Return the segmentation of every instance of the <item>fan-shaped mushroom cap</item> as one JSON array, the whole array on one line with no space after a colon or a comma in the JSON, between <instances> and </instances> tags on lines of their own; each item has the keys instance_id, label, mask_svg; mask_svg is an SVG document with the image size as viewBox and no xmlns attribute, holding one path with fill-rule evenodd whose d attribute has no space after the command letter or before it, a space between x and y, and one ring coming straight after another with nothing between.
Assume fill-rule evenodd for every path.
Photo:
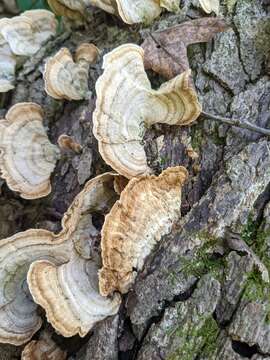
<instances>
[{"instance_id":1,"label":"fan-shaped mushroom cap","mask_svg":"<svg viewBox=\"0 0 270 360\"><path fill-rule=\"evenodd\" d=\"M145 23L149 23L159 16L162 10L160 6L158 1L154 0L115 0L117 4L119 14L123 21L128 24L140 23L141 22Z\"/></svg>"},{"instance_id":2,"label":"fan-shaped mushroom cap","mask_svg":"<svg viewBox=\"0 0 270 360\"><path fill-rule=\"evenodd\" d=\"M92 237L96 236L98 232L92 223L92 212L99 212L103 214L107 213L118 197L114 190L114 179L118 175L107 173L90 180L76 197L62 219L62 226L63 230L58 234L39 229L34 229L19 233L9 238L0 241L0 266L2 270L0 273L0 342L20 345L30 340L32 336L40 327L42 322L37 313L37 306L33 301L26 282L27 273L31 264L36 261L43 260L49 261L50 264L59 265L66 263L77 253L82 259L88 259L92 256L90 247ZM61 306L58 302L55 306Z\"/></svg>"},{"instance_id":3,"label":"fan-shaped mushroom cap","mask_svg":"<svg viewBox=\"0 0 270 360\"><path fill-rule=\"evenodd\" d=\"M26 282L26 276L30 265L34 260L43 259L47 259L54 262L64 263L70 258L71 244L67 242L56 241L52 233L44 230L29 230L0 241L0 262L1 266L0 279L0 342L16 345L20 345L30 340L32 336L42 325L42 321L36 312L37 308L36 304L32 300Z\"/></svg>"},{"instance_id":4,"label":"fan-shaped mushroom cap","mask_svg":"<svg viewBox=\"0 0 270 360\"><path fill-rule=\"evenodd\" d=\"M213 12L217 15L219 14L219 10L220 4L219 5L220 0L199 0L201 6L204 11L209 14L212 12Z\"/></svg>"},{"instance_id":5,"label":"fan-shaped mushroom cap","mask_svg":"<svg viewBox=\"0 0 270 360\"><path fill-rule=\"evenodd\" d=\"M100 52L99 50L94 44L90 43L82 43L77 49L75 55L75 62L77 62L83 60L84 60L90 64L95 63Z\"/></svg>"},{"instance_id":6,"label":"fan-shaped mushroom cap","mask_svg":"<svg viewBox=\"0 0 270 360\"><path fill-rule=\"evenodd\" d=\"M179 11L179 0L160 0L160 6L167 9L168 11L175 12Z\"/></svg>"},{"instance_id":7,"label":"fan-shaped mushroom cap","mask_svg":"<svg viewBox=\"0 0 270 360\"><path fill-rule=\"evenodd\" d=\"M1 175L6 181L10 189L19 192L21 197L28 199L33 199L43 197L49 194L51 190L50 179L50 175L54 169L57 160L59 156L59 150L56 146L51 144L49 141L42 123L42 110L39 105L32 103L20 103L13 106L6 115L6 119L0 121L0 165Z\"/></svg>"},{"instance_id":8,"label":"fan-shaped mushroom cap","mask_svg":"<svg viewBox=\"0 0 270 360\"><path fill-rule=\"evenodd\" d=\"M92 44L81 44L76 52L76 64L73 60L71 53L67 48L63 48L46 62L44 74L45 88L46 92L52 97L56 99L79 100L85 98L88 90L88 72L90 63L96 59L98 49Z\"/></svg>"},{"instance_id":9,"label":"fan-shaped mushroom cap","mask_svg":"<svg viewBox=\"0 0 270 360\"><path fill-rule=\"evenodd\" d=\"M90 4L93 6L97 7L111 14L116 14L118 13L117 8L117 4L116 0L90 0Z\"/></svg>"},{"instance_id":10,"label":"fan-shaped mushroom cap","mask_svg":"<svg viewBox=\"0 0 270 360\"><path fill-rule=\"evenodd\" d=\"M190 70L185 72L162 85L159 90L153 90L144 69L143 60L144 51L141 47L131 44L126 44L117 48L105 56L103 65L104 71L96 84L96 90L97 96L96 109L93 116L94 127L93 132L99 143L99 151L105 162L119 173L128 178L146 174L150 172L147 164L145 151L142 144L145 128L156 123L166 123L172 125L187 125L195 121L201 112L201 108L194 90L189 83Z\"/></svg>"},{"instance_id":11,"label":"fan-shaped mushroom cap","mask_svg":"<svg viewBox=\"0 0 270 360\"><path fill-rule=\"evenodd\" d=\"M51 37L56 34L57 24L55 17L52 13L46 10L34 10L32 11L27 11L25 16L24 14L9 19L7 18L0 19L0 33L6 40L14 54L24 56L30 56L36 53L40 49L41 45Z\"/></svg>"},{"instance_id":12,"label":"fan-shaped mushroom cap","mask_svg":"<svg viewBox=\"0 0 270 360\"><path fill-rule=\"evenodd\" d=\"M66 352L60 349L54 341L53 341L49 332L45 330L41 334L40 339L36 341L32 341L26 345L23 351L21 356L21 360L65 360L67 356Z\"/></svg>"},{"instance_id":13,"label":"fan-shaped mushroom cap","mask_svg":"<svg viewBox=\"0 0 270 360\"><path fill-rule=\"evenodd\" d=\"M32 20L34 26L35 32L35 36L36 40L40 45L47 41L48 39L56 34L57 30L57 21L54 14L50 11L37 9L38 10L34 10L24 11L23 16L28 18Z\"/></svg>"},{"instance_id":14,"label":"fan-shaped mushroom cap","mask_svg":"<svg viewBox=\"0 0 270 360\"><path fill-rule=\"evenodd\" d=\"M48 0L50 6L56 14L66 16L70 18L77 19L78 17L82 17L87 6L92 5L100 8L109 13L119 15L126 24L142 23L149 23L159 16L163 7L170 11L177 11L179 8L179 1L175 0L99 0Z\"/></svg>"},{"instance_id":15,"label":"fan-shaped mushroom cap","mask_svg":"<svg viewBox=\"0 0 270 360\"><path fill-rule=\"evenodd\" d=\"M47 0L49 5L51 9L56 15L60 16L64 16L70 19L75 20L81 20L82 16L81 11L75 10L74 10L66 5L64 0Z\"/></svg>"},{"instance_id":16,"label":"fan-shaped mushroom cap","mask_svg":"<svg viewBox=\"0 0 270 360\"><path fill-rule=\"evenodd\" d=\"M102 230L102 238L101 242L103 266L99 273L99 279L100 293L105 296L109 295L114 291L127 292L135 279L136 273L135 269L138 271L142 269L145 259L151 252L156 244L161 240L162 236L169 233L173 224L180 216L181 194L181 188L187 176L187 170L180 166L166 169L160 176L149 176L132 179L121 194L120 200L115 203L110 212L106 217Z\"/></svg>"},{"instance_id":17,"label":"fan-shaped mushroom cap","mask_svg":"<svg viewBox=\"0 0 270 360\"><path fill-rule=\"evenodd\" d=\"M14 88L15 73L16 63L16 59L11 50L10 47L0 33L0 93L2 92L6 92Z\"/></svg>"},{"instance_id":18,"label":"fan-shaped mushroom cap","mask_svg":"<svg viewBox=\"0 0 270 360\"><path fill-rule=\"evenodd\" d=\"M69 337L78 333L81 337L85 336L97 321L101 321L108 316L113 315L117 312L122 298L118 294L111 300L100 295L98 288L98 268L93 260L86 260L77 256L69 262L60 266L56 266L48 261L38 261L33 263L30 268L27 279L31 293L36 303L40 304L46 311L47 318L56 330L64 336Z\"/></svg>"}]
</instances>

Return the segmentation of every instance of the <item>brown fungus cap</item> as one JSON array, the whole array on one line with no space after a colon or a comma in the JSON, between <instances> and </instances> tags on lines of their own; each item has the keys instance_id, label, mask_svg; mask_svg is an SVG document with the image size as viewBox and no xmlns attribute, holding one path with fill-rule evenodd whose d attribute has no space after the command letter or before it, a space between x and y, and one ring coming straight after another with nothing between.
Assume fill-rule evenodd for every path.
<instances>
[{"instance_id":1,"label":"brown fungus cap","mask_svg":"<svg viewBox=\"0 0 270 360\"><path fill-rule=\"evenodd\" d=\"M144 264L145 259L151 252L162 237L170 232L174 223L180 218L181 196L181 189L188 175L187 171L184 167L178 166L179 167L167 168L160 176L146 176L132 179L125 188L121 194L119 201L115 203L110 212L106 217L102 230L102 238L101 242L103 267L99 272L99 285L101 294L107 296L115 291L126 293L130 288L136 276L137 272L141 270Z\"/></svg>"},{"instance_id":2,"label":"brown fungus cap","mask_svg":"<svg viewBox=\"0 0 270 360\"><path fill-rule=\"evenodd\" d=\"M41 334L39 340L34 340L28 343L25 347L23 351L21 356L21 360L66 360L67 356L66 352L60 349L56 343L52 340L52 335L48 330L44 330Z\"/></svg>"}]
</instances>

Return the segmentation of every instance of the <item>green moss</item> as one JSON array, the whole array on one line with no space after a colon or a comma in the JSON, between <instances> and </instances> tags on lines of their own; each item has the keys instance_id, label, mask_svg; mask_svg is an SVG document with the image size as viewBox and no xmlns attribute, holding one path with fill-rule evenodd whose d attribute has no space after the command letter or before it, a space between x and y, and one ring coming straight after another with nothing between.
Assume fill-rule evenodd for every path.
<instances>
[{"instance_id":1,"label":"green moss","mask_svg":"<svg viewBox=\"0 0 270 360\"><path fill-rule=\"evenodd\" d=\"M199 237L203 240L204 244L196 250L193 259L191 260L182 257L182 263L184 263L184 266L182 266L182 272L187 276L193 275L199 278L208 273L212 274L215 278L220 279L223 273L223 269L225 264L225 261L223 257L218 258L213 255L213 249L217 244L219 240L210 236L209 234L204 233L200 233Z\"/></svg>"},{"instance_id":2,"label":"green moss","mask_svg":"<svg viewBox=\"0 0 270 360\"><path fill-rule=\"evenodd\" d=\"M226 0L226 4L228 12L231 13L232 13L237 2L237 0Z\"/></svg>"},{"instance_id":3,"label":"green moss","mask_svg":"<svg viewBox=\"0 0 270 360\"><path fill-rule=\"evenodd\" d=\"M223 278L223 271L225 264L225 259L222 257L216 257L213 253L214 248L218 243L220 239L216 238L205 232L195 233L194 236L200 239L203 245L194 250L194 253L191 258L188 256L179 256L178 260L179 262L179 268L174 268L173 272L171 269L164 269L173 287L179 282L180 276L188 277L193 276L200 278L204 275L209 273L218 280L221 281Z\"/></svg>"},{"instance_id":4,"label":"green moss","mask_svg":"<svg viewBox=\"0 0 270 360\"><path fill-rule=\"evenodd\" d=\"M254 252L259 258L261 262L265 265L270 274L270 263L269 248L268 239L270 235L270 230L265 231L261 230L263 228L263 224L260 225L254 221L253 222L251 216L247 223L242 232L242 237L251 248ZM261 274L257 269L253 269L250 273L246 282L244 291L243 298L251 302L259 302L263 303L266 307L266 323L270 324L270 287L269 283L264 282L262 278Z\"/></svg>"},{"instance_id":5,"label":"green moss","mask_svg":"<svg viewBox=\"0 0 270 360\"><path fill-rule=\"evenodd\" d=\"M256 239L257 234L259 226L257 222L253 220L252 215L249 215L247 223L243 229L241 233L241 236L244 241L250 246L254 243L254 239Z\"/></svg>"},{"instance_id":6,"label":"green moss","mask_svg":"<svg viewBox=\"0 0 270 360\"><path fill-rule=\"evenodd\" d=\"M168 336L173 336L173 338L180 338L181 344L178 349L168 356L166 360L192 360L196 358L198 354L203 352L204 356L210 356L215 349L216 339L219 333L219 329L217 324L211 315L210 317L201 320L199 324L191 325L190 327L178 328L174 331Z\"/></svg>"},{"instance_id":7,"label":"green moss","mask_svg":"<svg viewBox=\"0 0 270 360\"><path fill-rule=\"evenodd\" d=\"M203 132L202 128L201 128L197 126L195 128L195 126L191 128L191 143L192 147L195 151L200 149L203 143Z\"/></svg>"},{"instance_id":8,"label":"green moss","mask_svg":"<svg viewBox=\"0 0 270 360\"><path fill-rule=\"evenodd\" d=\"M160 165L162 166L166 164L168 162L169 158L165 156L161 156L163 157L160 157L159 162Z\"/></svg>"}]
</instances>

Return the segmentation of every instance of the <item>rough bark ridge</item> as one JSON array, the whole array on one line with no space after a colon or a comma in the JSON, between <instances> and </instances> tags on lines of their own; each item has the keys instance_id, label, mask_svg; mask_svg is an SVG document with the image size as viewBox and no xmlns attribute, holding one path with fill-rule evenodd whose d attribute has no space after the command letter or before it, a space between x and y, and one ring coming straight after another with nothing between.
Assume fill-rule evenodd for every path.
<instances>
[{"instance_id":1,"label":"rough bark ridge","mask_svg":"<svg viewBox=\"0 0 270 360\"><path fill-rule=\"evenodd\" d=\"M70 360L109 360L118 359L159 360L270 359L270 285L262 280L263 263L270 272L270 195L269 191L270 167L270 143L268 139L247 130L232 128L207 120L199 120L191 129L158 125L148 131L145 137L145 147L150 165L158 173L169 166L185 165L191 174L184 191L182 211L185 216L176 224L171 234L165 237L147 261L132 290L125 298L119 314L102 322L82 341L77 337L65 340L55 334L55 340L68 351ZM95 102L94 84L101 72L101 60L90 69L89 85L93 92L88 101L74 102L60 102L46 96L43 87L42 72L45 59L64 45L74 50L79 41L94 42L104 53L121 44L128 42L140 44L150 31L165 28L202 15L195 0L181 1L181 13L176 15L166 13L149 28L128 26L99 10L94 10L86 29L66 32L48 44L20 70L16 90L1 99L2 106L1 115L13 104L22 101L33 101L43 106L51 140L55 143L60 134L65 133L74 137L83 147L82 155L65 154L59 162L52 181L53 189L52 195L44 199L29 202L23 200L7 189L5 183L1 181L0 218L0 237L3 238L30 227L44 227L57 232L61 216L87 179L105 171L107 167L98 154L96 142L92 134L92 113ZM248 0L222 2L222 12L232 26L230 30L217 36L211 43L189 46L188 54L197 90L205 111L224 116L245 119L259 126L270 127L270 81L269 77L270 31L269 6L266 1ZM19 348L0 346L0 359L19 359ZM227 227L238 233L253 251L246 251L237 235L233 242L230 234L226 236ZM194 161L186 155L190 144L199 155ZM159 85L163 79L150 72L154 87Z\"/></svg>"}]
</instances>

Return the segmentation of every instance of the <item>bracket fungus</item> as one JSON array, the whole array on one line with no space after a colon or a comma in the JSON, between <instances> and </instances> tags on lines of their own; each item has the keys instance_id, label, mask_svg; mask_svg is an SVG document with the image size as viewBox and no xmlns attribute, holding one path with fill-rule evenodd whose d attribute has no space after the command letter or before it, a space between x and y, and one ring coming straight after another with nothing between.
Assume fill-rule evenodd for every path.
<instances>
[{"instance_id":1,"label":"bracket fungus","mask_svg":"<svg viewBox=\"0 0 270 360\"><path fill-rule=\"evenodd\" d=\"M78 332L85 335L86 327L90 328L96 322L116 312L120 303L120 297L116 296L111 299L105 299L99 295L93 284L93 278L98 274L94 264L95 257L91 252L91 240L98 232L92 222L92 214L97 211L105 215L118 198L114 190L114 182L117 174L106 173L89 181L84 188L76 197L62 219L62 231L58 234L40 229L33 229L16 234L9 238L0 241L0 262L2 271L0 273L0 342L18 345L26 343L41 326L42 321L37 312L37 306L30 294L27 282L27 273L31 264L37 261L48 261L50 266L67 265L59 268L59 272L66 276L61 279L61 286L66 289L65 299L56 297L49 299L54 302L53 307L56 313L47 313L48 318L59 327L59 331L65 335ZM85 294L82 289L76 293L68 292L69 285L74 286L78 277L77 291L81 285L86 286L81 281L90 282L87 288L91 288L91 294ZM65 333L64 327L66 323L66 308L70 306L69 312L74 314L75 318L69 318L69 327ZM32 281L30 271L29 280L31 292L35 293L35 285ZM88 304L91 308L91 298L95 303L95 308L86 311ZM60 311L60 316L55 323L51 316L58 316ZM79 266L75 265L73 258L78 260ZM81 328L77 323L81 320ZM35 282L38 286L38 278ZM49 288L56 284L52 283ZM95 302L100 299L100 303ZM62 304L62 300L66 302Z\"/></svg>"},{"instance_id":2,"label":"bracket fungus","mask_svg":"<svg viewBox=\"0 0 270 360\"><path fill-rule=\"evenodd\" d=\"M31 293L36 303L40 304L46 311L46 315L48 320L59 333L66 337L70 337L78 333L83 338L95 324L97 322L109 316L117 313L121 301L120 296L116 294L113 299L103 297L99 294L98 285L98 267L94 260L86 260L76 255L72 260L65 264L57 266L48 261L38 261L33 263L30 267L27 279Z\"/></svg>"},{"instance_id":3,"label":"bracket fungus","mask_svg":"<svg viewBox=\"0 0 270 360\"><path fill-rule=\"evenodd\" d=\"M14 88L15 75L16 65L23 63L26 57L35 54L48 39L56 34L57 26L57 21L54 14L46 10L33 10L29 11L25 11L22 15L11 18L4 18L0 19L0 92L6 92Z\"/></svg>"},{"instance_id":4,"label":"bracket fungus","mask_svg":"<svg viewBox=\"0 0 270 360\"><path fill-rule=\"evenodd\" d=\"M61 334L66 337L72 336L78 333L82 337L86 335L96 322L101 320L108 316L115 314L118 310L121 300L118 294L111 299L102 297L99 293L98 286L98 262L94 255L89 252L89 247L91 240L91 236L96 236L91 217L91 212L107 213L118 197L114 190L114 179L119 177L116 175L108 173L100 176L89 182L84 189L77 197L63 219L63 228L75 229L68 236L76 250L72 254L69 262L58 266L46 260L33 262L28 273L27 280L30 291L35 301L45 309L47 318L54 328ZM78 213L73 207L81 209Z\"/></svg>"},{"instance_id":5,"label":"bracket fungus","mask_svg":"<svg viewBox=\"0 0 270 360\"><path fill-rule=\"evenodd\" d=\"M94 62L98 55L99 51L95 45L84 43L77 48L75 56L75 63L73 60L71 53L67 48L63 48L47 61L45 65L45 70L43 75L45 84L45 90L47 94L56 99L79 100L83 99L86 97L88 90L88 73L90 64Z\"/></svg>"},{"instance_id":6,"label":"bracket fungus","mask_svg":"<svg viewBox=\"0 0 270 360\"><path fill-rule=\"evenodd\" d=\"M199 2L203 10L208 14L211 14L209 13L213 12L217 15L219 15L219 11L220 3L219 5L220 0L199 0Z\"/></svg>"},{"instance_id":7,"label":"bracket fungus","mask_svg":"<svg viewBox=\"0 0 270 360\"><path fill-rule=\"evenodd\" d=\"M144 68L144 52L141 47L131 44L121 46L104 56L103 73L97 81L96 86L97 99L95 111L93 115L94 134L98 141L99 151L105 162L120 174L130 179L130 178L150 173L142 141L144 136L145 129L156 123L165 123L171 125L188 125L195 121L201 112L201 106L198 101L196 93L189 81L190 69L165 83L157 90L153 90Z\"/></svg>"},{"instance_id":8,"label":"bracket fungus","mask_svg":"<svg viewBox=\"0 0 270 360\"><path fill-rule=\"evenodd\" d=\"M183 167L180 166L166 169L162 174L157 177L153 175L132 179L120 195L120 199L115 203L110 212L106 217L102 230L102 238L101 243L103 268L99 271L99 280L100 292L103 296L107 296L115 291L126 293L132 284L138 271L142 269L145 259L151 252L156 244L161 240L162 236L169 233L175 221L180 217L181 195L181 189L188 175L187 170Z\"/></svg>"},{"instance_id":9,"label":"bracket fungus","mask_svg":"<svg viewBox=\"0 0 270 360\"><path fill-rule=\"evenodd\" d=\"M21 356L21 360L65 360L67 357L67 353L59 348L57 344L53 340L49 331L45 330L41 333L39 340L34 340L27 344L24 349Z\"/></svg>"},{"instance_id":10,"label":"bracket fungus","mask_svg":"<svg viewBox=\"0 0 270 360\"><path fill-rule=\"evenodd\" d=\"M27 199L34 199L46 196L51 192L50 177L59 156L59 150L55 145L51 144L44 129L42 116L43 114L41 107L33 103L20 103L13 106L6 114L6 118L0 121L0 166L1 176L6 180L7 184L11 190L19 192L21 197Z\"/></svg>"},{"instance_id":11,"label":"bracket fungus","mask_svg":"<svg viewBox=\"0 0 270 360\"><path fill-rule=\"evenodd\" d=\"M10 47L1 34L0 35L0 93L2 92L6 92L13 89L14 87L15 74L16 66L16 59L15 55L11 51Z\"/></svg>"},{"instance_id":12,"label":"bracket fungus","mask_svg":"<svg viewBox=\"0 0 270 360\"><path fill-rule=\"evenodd\" d=\"M54 12L58 15L63 15L75 20L79 18L82 18L87 7L91 5L100 8L109 13L120 16L123 21L128 24L141 23L149 23L159 16L163 8L165 8L169 11L173 11L175 12L179 10L179 1L175 0L125 0L48 0L49 4Z\"/></svg>"},{"instance_id":13,"label":"bracket fungus","mask_svg":"<svg viewBox=\"0 0 270 360\"><path fill-rule=\"evenodd\" d=\"M14 54L22 56L30 56L36 53L41 47L43 43L56 34L57 26L57 22L54 14L46 10L33 10L22 13L21 15L10 18L2 18L0 21L0 33L9 45Z\"/></svg>"}]
</instances>

